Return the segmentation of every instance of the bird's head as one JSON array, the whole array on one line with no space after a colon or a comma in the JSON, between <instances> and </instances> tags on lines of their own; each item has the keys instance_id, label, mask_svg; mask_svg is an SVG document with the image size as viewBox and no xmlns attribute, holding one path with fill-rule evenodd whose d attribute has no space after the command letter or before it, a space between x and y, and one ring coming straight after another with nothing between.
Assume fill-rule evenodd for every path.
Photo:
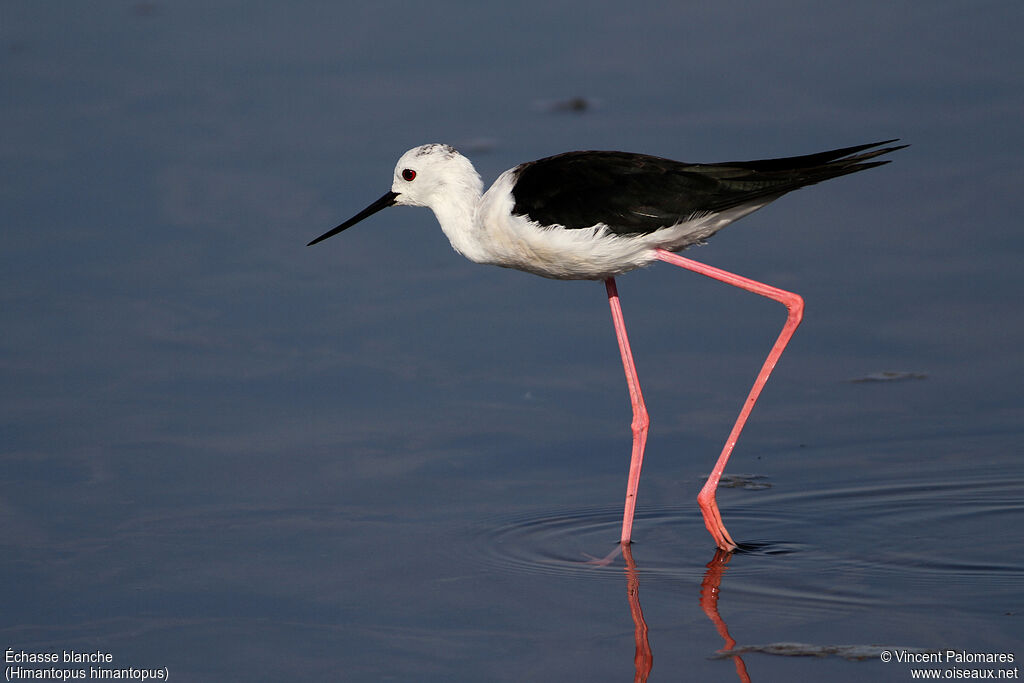
<instances>
[{"instance_id":1,"label":"bird's head","mask_svg":"<svg viewBox=\"0 0 1024 683\"><path fill-rule=\"evenodd\" d=\"M397 162L394 173L392 191L396 195L395 204L404 205L433 207L437 202L444 200L445 195L457 190L466 185L477 185L480 181L470 161L449 145L433 143L414 148L406 152Z\"/></svg>"},{"instance_id":2,"label":"bird's head","mask_svg":"<svg viewBox=\"0 0 1024 683\"><path fill-rule=\"evenodd\" d=\"M469 160L449 145L433 143L411 149L400 157L394 171L392 189L371 205L345 222L310 242L309 246L315 244L342 231L386 207L394 205L424 206L435 209L454 194L472 193L478 197L482 189L481 180Z\"/></svg>"}]
</instances>

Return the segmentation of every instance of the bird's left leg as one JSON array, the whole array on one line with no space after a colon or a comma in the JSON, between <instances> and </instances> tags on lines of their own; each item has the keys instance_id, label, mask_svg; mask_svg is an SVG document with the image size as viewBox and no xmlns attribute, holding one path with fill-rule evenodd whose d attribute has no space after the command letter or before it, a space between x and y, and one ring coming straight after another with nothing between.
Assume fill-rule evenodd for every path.
<instances>
[{"instance_id":1,"label":"bird's left leg","mask_svg":"<svg viewBox=\"0 0 1024 683\"><path fill-rule=\"evenodd\" d=\"M649 422L649 418L643 399L625 327L624 321L614 278L608 278L605 282L614 325L626 376L633 412L633 417L631 425L633 436L632 452L621 535L621 543L625 545L630 543L632 526L636 503L636 498Z\"/></svg>"},{"instance_id":2,"label":"bird's left leg","mask_svg":"<svg viewBox=\"0 0 1024 683\"><path fill-rule=\"evenodd\" d=\"M748 417L771 373L785 348L802 319L804 303L800 296L678 255L659 248L656 253L659 259L670 263L778 301L786 306L788 313L786 323L766 359L743 406L723 449L708 479L698 496L698 500L706 526L720 549L728 551L734 550L737 546L724 526L715 498L715 493L724 469Z\"/></svg>"}]
</instances>

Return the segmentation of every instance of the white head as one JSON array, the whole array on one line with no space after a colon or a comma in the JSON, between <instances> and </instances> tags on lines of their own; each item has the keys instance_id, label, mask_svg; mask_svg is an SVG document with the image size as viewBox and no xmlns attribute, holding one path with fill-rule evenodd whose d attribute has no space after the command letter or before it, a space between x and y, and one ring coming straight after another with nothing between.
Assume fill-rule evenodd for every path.
<instances>
[{"instance_id":1,"label":"white head","mask_svg":"<svg viewBox=\"0 0 1024 683\"><path fill-rule=\"evenodd\" d=\"M455 195L460 195L469 190L479 195L482 190L482 182L469 160L449 145L433 143L414 148L406 152L398 161L395 168L392 190L396 195L395 204L404 205L434 207Z\"/></svg>"},{"instance_id":2,"label":"white head","mask_svg":"<svg viewBox=\"0 0 1024 683\"><path fill-rule=\"evenodd\" d=\"M345 222L309 243L314 244L334 235L385 208L394 205L426 206L431 208L439 217L452 207L461 204L475 205L482 192L482 181L469 160L449 145L433 143L413 148L402 155L395 168L391 190L371 205Z\"/></svg>"}]
</instances>

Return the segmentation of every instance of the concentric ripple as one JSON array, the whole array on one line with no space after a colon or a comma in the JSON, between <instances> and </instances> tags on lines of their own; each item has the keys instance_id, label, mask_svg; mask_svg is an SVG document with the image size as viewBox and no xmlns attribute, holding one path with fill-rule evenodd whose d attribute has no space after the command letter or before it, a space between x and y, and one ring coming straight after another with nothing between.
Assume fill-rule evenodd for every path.
<instances>
[{"instance_id":1,"label":"concentric ripple","mask_svg":"<svg viewBox=\"0 0 1024 683\"><path fill-rule=\"evenodd\" d=\"M1024 479L987 476L967 476L956 479L920 479L908 482L858 482L839 487L784 493L777 488L757 491L720 491L720 504L730 529L740 541L742 548L731 557L723 590L735 597L748 596L806 611L862 608L934 600L933 591L964 584L981 599L1005 594L1008 600L1024 588L1024 540L1010 530L1024 528ZM465 547L468 562L481 563L495 571L621 581L624 562L617 545L622 509L612 505L592 508L532 510L478 521L471 530L472 542ZM704 575L715 551L694 505L640 509L635 520L632 554L642 584L692 592ZM997 556L972 554L972 543L981 529L1006 534L1007 553Z\"/></svg>"},{"instance_id":2,"label":"concentric ripple","mask_svg":"<svg viewBox=\"0 0 1024 683\"><path fill-rule=\"evenodd\" d=\"M553 511L540 510L482 520L474 530L472 547L480 552L473 559L500 571L557 575L571 574L592 579L609 578L620 579L623 562L618 542L621 525L621 507L604 506L591 508ZM634 525L638 535L631 546L638 563L638 570L649 576L700 578L715 549L704 527L701 517L693 506L648 509L636 515ZM799 550L798 544L760 540L743 545L738 554L765 555L793 553ZM749 517L741 510L734 510L736 520ZM764 523L764 515L756 515Z\"/></svg>"}]
</instances>

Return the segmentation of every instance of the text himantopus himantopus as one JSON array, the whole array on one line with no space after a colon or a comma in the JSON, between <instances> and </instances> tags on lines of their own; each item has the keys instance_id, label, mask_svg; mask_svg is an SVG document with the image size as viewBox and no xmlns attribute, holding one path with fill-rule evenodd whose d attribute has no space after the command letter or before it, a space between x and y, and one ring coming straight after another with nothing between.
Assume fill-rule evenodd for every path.
<instances>
[{"instance_id":1,"label":"text himantopus himantopus","mask_svg":"<svg viewBox=\"0 0 1024 683\"><path fill-rule=\"evenodd\" d=\"M309 243L313 245L344 230L384 208L397 204L430 207L455 250L474 262L518 269L550 278L604 280L633 407L633 443L621 537L622 544L630 543L637 490L649 422L627 336L614 277L659 259L781 302L788 308L787 321L763 365L719 457L697 499L707 527L719 548L730 551L738 547L723 524L715 498L716 488L743 427L763 387L802 317L803 303L801 296L679 256L676 252L703 241L727 225L795 189L888 163L869 160L906 146L882 147L895 139L802 156L742 162L691 164L646 155L609 151L570 152L522 164L502 173L487 192L470 161L447 144L427 144L403 153L395 168L391 190L358 214Z\"/></svg>"}]
</instances>

